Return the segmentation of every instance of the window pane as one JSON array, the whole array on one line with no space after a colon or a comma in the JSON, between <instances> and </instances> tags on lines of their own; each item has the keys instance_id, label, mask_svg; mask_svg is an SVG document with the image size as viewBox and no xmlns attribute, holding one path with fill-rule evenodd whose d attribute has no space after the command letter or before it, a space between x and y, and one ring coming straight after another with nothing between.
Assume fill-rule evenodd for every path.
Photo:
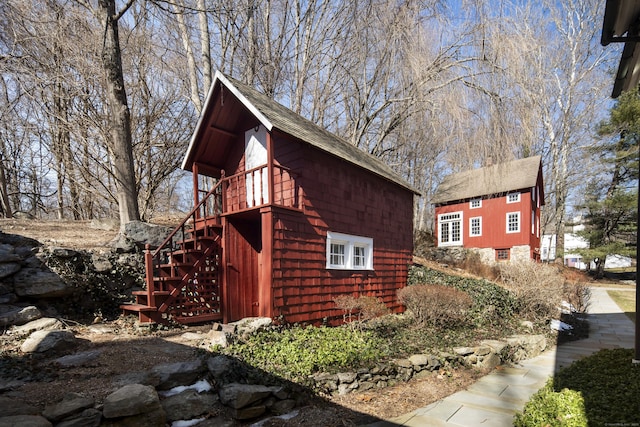
<instances>
[{"instance_id":1,"label":"window pane","mask_svg":"<svg viewBox=\"0 0 640 427\"><path fill-rule=\"evenodd\" d=\"M451 225L452 230L451 231L451 235L452 241L457 242L461 241L461 225L459 221L455 221L457 222L452 222Z\"/></svg>"},{"instance_id":2,"label":"window pane","mask_svg":"<svg viewBox=\"0 0 640 427\"><path fill-rule=\"evenodd\" d=\"M441 224L441 231L440 238L441 242L449 242L449 224L447 223L443 223L445 224Z\"/></svg>"},{"instance_id":3,"label":"window pane","mask_svg":"<svg viewBox=\"0 0 640 427\"><path fill-rule=\"evenodd\" d=\"M332 242L330 252L330 263L333 265L345 265L345 244L333 243Z\"/></svg>"},{"instance_id":4,"label":"window pane","mask_svg":"<svg viewBox=\"0 0 640 427\"><path fill-rule=\"evenodd\" d=\"M480 236L481 234L481 222L480 218L472 218L471 221L471 235L474 236Z\"/></svg>"},{"instance_id":5,"label":"window pane","mask_svg":"<svg viewBox=\"0 0 640 427\"><path fill-rule=\"evenodd\" d=\"M519 213L509 213L507 216L507 231L510 232L517 232L520 230L519 219Z\"/></svg>"},{"instance_id":6,"label":"window pane","mask_svg":"<svg viewBox=\"0 0 640 427\"><path fill-rule=\"evenodd\" d=\"M353 257L353 263L354 267L365 267L365 247L358 246L354 246Z\"/></svg>"}]
</instances>

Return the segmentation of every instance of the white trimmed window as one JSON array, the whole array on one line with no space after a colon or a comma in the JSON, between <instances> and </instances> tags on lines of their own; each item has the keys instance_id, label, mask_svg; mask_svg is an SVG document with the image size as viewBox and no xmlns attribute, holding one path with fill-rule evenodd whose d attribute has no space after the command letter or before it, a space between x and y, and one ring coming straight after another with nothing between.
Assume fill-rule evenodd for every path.
<instances>
[{"instance_id":1,"label":"white trimmed window","mask_svg":"<svg viewBox=\"0 0 640 427\"><path fill-rule=\"evenodd\" d=\"M438 222L439 226L438 241L438 246L456 246L462 244L462 212L456 212L438 215Z\"/></svg>"},{"instance_id":2,"label":"white trimmed window","mask_svg":"<svg viewBox=\"0 0 640 427\"><path fill-rule=\"evenodd\" d=\"M327 260L326 267L328 269L361 270L373 270L373 239L365 237L332 232L327 232L327 239L326 256Z\"/></svg>"},{"instance_id":3,"label":"white trimmed window","mask_svg":"<svg viewBox=\"0 0 640 427\"><path fill-rule=\"evenodd\" d=\"M511 213L507 213L506 218L506 233L516 233L520 232L520 212L509 212Z\"/></svg>"},{"instance_id":4,"label":"white trimmed window","mask_svg":"<svg viewBox=\"0 0 640 427\"><path fill-rule=\"evenodd\" d=\"M507 196L507 203L515 203L520 202L521 198L521 194L520 192L516 192L514 193L509 193Z\"/></svg>"},{"instance_id":5,"label":"white trimmed window","mask_svg":"<svg viewBox=\"0 0 640 427\"><path fill-rule=\"evenodd\" d=\"M473 237L482 235L482 217L472 217L474 218L470 218L469 222L470 236L474 236Z\"/></svg>"},{"instance_id":6,"label":"white trimmed window","mask_svg":"<svg viewBox=\"0 0 640 427\"><path fill-rule=\"evenodd\" d=\"M470 209L474 209L481 208L482 206L482 199L474 199L470 201Z\"/></svg>"}]
</instances>

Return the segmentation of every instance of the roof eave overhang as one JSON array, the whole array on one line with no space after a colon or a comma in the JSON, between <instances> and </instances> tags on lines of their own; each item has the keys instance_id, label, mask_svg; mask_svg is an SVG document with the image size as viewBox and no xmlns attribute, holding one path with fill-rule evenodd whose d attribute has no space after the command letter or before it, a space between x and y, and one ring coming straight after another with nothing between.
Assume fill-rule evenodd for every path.
<instances>
[{"instance_id":1,"label":"roof eave overhang","mask_svg":"<svg viewBox=\"0 0 640 427\"><path fill-rule=\"evenodd\" d=\"M191 138L184 158L181 167L184 170L190 170L193 162L192 156L195 151L195 146L197 142L202 136L205 130L209 108L217 84L221 84L235 96L256 118L269 132L273 129L273 125L270 120L251 103L220 71L216 71L212 84L210 88L201 113Z\"/></svg>"},{"instance_id":2,"label":"roof eave overhang","mask_svg":"<svg viewBox=\"0 0 640 427\"><path fill-rule=\"evenodd\" d=\"M635 88L640 80L640 49L637 44L640 39L640 2L627 0L606 0L601 39L601 43L604 47L611 43L625 43L616 75L611 96L616 99L622 92Z\"/></svg>"}]
</instances>

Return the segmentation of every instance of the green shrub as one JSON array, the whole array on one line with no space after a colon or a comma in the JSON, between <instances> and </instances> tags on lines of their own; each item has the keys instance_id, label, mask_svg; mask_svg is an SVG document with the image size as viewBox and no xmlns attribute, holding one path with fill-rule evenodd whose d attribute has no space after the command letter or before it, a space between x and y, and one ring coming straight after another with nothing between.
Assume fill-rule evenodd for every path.
<instances>
[{"instance_id":1,"label":"green shrub","mask_svg":"<svg viewBox=\"0 0 640 427\"><path fill-rule=\"evenodd\" d=\"M551 379L545 386L536 393L526 405L522 413L517 413L515 417L514 427L538 427L542 426L557 427L584 427L588 425L585 410L585 402L580 392L568 389L564 389L558 392L554 391Z\"/></svg>"},{"instance_id":2,"label":"green shrub","mask_svg":"<svg viewBox=\"0 0 640 427\"><path fill-rule=\"evenodd\" d=\"M474 323L478 326L499 326L510 321L513 317L517 306L517 301L509 291L498 285L486 280L455 276L451 276L439 271L421 267L412 267L409 271L409 278L408 283L411 285L421 283L437 284L452 287L465 292L470 296L473 302L470 315Z\"/></svg>"},{"instance_id":3,"label":"green shrub","mask_svg":"<svg viewBox=\"0 0 640 427\"><path fill-rule=\"evenodd\" d=\"M297 326L288 329L263 331L251 336L246 343L232 345L224 350L225 354L236 357L251 365L289 380L305 383L308 376L315 372L331 372L346 368L352 369L369 364L387 356L388 352L386 342L375 337L373 333L366 331L358 331L342 327L303 327Z\"/></svg>"},{"instance_id":4,"label":"green shrub","mask_svg":"<svg viewBox=\"0 0 640 427\"><path fill-rule=\"evenodd\" d=\"M398 291L398 295L399 301L407 307L414 315L417 321L424 324L436 327L447 327L451 328L464 326L466 324L468 312L472 305L471 298L466 293L450 287L439 285L413 285L404 288Z\"/></svg>"},{"instance_id":5,"label":"green shrub","mask_svg":"<svg viewBox=\"0 0 640 427\"><path fill-rule=\"evenodd\" d=\"M575 362L555 375L526 405L523 412L516 415L516 426L580 426L629 425L638 425L640 421L640 366L632 364L634 349L605 349ZM555 420L564 420L565 424L558 424ZM581 403L575 396L580 396ZM573 425L571 420L577 420Z\"/></svg>"}]
</instances>

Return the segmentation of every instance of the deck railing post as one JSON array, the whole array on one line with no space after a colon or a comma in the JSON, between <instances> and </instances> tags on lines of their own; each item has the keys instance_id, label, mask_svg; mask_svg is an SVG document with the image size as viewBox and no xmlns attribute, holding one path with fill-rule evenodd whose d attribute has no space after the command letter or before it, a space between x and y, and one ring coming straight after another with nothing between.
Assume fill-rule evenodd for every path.
<instances>
[{"instance_id":1,"label":"deck railing post","mask_svg":"<svg viewBox=\"0 0 640 427\"><path fill-rule=\"evenodd\" d=\"M144 256L145 264L145 280L147 288L147 305L155 307L155 299L153 275L154 274L153 257L150 244L146 244Z\"/></svg>"}]
</instances>

